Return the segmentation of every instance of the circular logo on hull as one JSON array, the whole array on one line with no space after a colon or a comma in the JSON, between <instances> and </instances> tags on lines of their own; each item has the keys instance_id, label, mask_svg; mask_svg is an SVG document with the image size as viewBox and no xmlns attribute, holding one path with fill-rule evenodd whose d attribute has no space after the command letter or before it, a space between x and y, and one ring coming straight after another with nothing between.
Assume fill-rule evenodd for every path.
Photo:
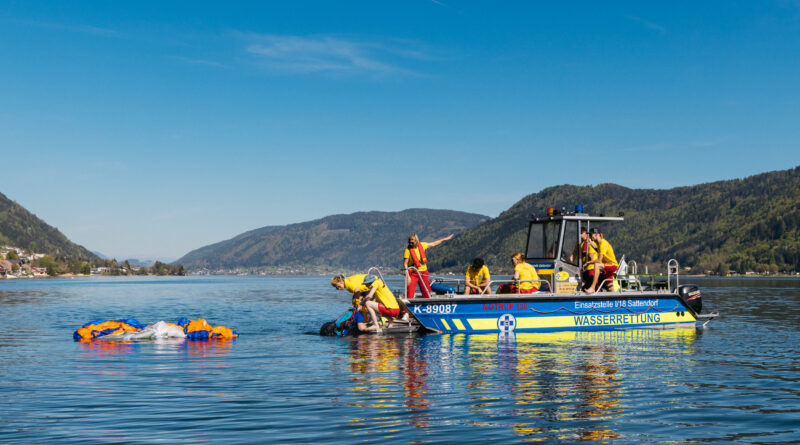
<instances>
[{"instance_id":1,"label":"circular logo on hull","mask_svg":"<svg viewBox=\"0 0 800 445\"><path fill-rule=\"evenodd\" d=\"M497 324L499 332L514 332L516 325L516 320L514 316L510 314L504 314L499 317Z\"/></svg>"}]
</instances>

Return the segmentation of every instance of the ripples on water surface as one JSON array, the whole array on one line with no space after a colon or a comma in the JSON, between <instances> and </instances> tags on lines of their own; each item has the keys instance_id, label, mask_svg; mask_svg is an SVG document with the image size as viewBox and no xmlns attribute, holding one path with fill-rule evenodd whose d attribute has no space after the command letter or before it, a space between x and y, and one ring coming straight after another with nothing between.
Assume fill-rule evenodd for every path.
<instances>
[{"instance_id":1,"label":"ripples on water surface","mask_svg":"<svg viewBox=\"0 0 800 445\"><path fill-rule=\"evenodd\" d=\"M330 288L327 277L169 278L0 281L0 443L81 441L129 443L174 442L239 442L328 443L429 441L472 443L501 441L704 442L794 443L800 441L800 331L800 280L694 280L703 287L706 306L724 315L704 330L641 330L588 333L524 334L514 337L451 335L341 339L307 335L346 309L349 297ZM232 342L72 342L72 331L90 320L131 317L145 323L182 317L202 318L237 329L242 337Z\"/></svg>"}]
</instances>

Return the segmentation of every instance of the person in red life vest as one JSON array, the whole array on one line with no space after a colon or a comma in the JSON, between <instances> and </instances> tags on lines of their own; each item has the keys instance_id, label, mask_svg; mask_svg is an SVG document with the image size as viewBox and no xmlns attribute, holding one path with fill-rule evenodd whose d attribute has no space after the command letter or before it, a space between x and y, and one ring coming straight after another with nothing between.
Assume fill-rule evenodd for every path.
<instances>
[{"instance_id":1,"label":"person in red life vest","mask_svg":"<svg viewBox=\"0 0 800 445\"><path fill-rule=\"evenodd\" d=\"M454 235L452 234L447 237L428 243L420 242L417 235L412 233L408 239L408 245L403 254L403 267L405 271L407 290L407 298L414 298L417 285L419 281L423 298L430 298L430 285L428 272L426 251L428 248L437 246L446 241L452 239ZM408 270L412 267L417 270Z\"/></svg>"},{"instance_id":2,"label":"person in red life vest","mask_svg":"<svg viewBox=\"0 0 800 445\"><path fill-rule=\"evenodd\" d=\"M588 293L593 293L597 289L598 283L604 283L607 290L612 291L614 274L617 271L618 265L613 249L609 242L604 239L599 229L595 227L589 231L590 239L594 242L597 247L597 255L593 262L594 268L589 271L592 276L592 284L584 291Z\"/></svg>"},{"instance_id":3,"label":"person in red life vest","mask_svg":"<svg viewBox=\"0 0 800 445\"><path fill-rule=\"evenodd\" d=\"M518 252L512 256L512 262L514 266L513 283L507 283L503 284L498 288L497 293L511 293L528 294L538 292L539 278L534 266L526 262L523 254Z\"/></svg>"}]
</instances>

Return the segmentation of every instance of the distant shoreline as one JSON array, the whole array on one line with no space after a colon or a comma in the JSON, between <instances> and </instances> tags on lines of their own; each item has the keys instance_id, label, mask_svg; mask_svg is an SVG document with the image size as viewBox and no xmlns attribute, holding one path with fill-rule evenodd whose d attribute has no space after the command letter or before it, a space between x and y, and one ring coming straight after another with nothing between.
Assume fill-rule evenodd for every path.
<instances>
[{"instance_id":1,"label":"distant shoreline","mask_svg":"<svg viewBox=\"0 0 800 445\"><path fill-rule=\"evenodd\" d=\"M717 279L715 280L730 279L765 280L780 279L795 279L800 280L800 274L795 274L791 275L787 274L762 275L758 274L744 275L729 275L725 276L698 274L681 274L680 278ZM44 275L17 277L10 277L0 276L0 282L8 280L35 280L59 278L77 278L112 277L146 277L169 276L180 276L178 275L119 275L97 274L88 275L67 273L54 276ZM238 276L255 277L268 277L272 276L279 277L304 276L312 277L315 276L325 276L332 275L333 271L329 273L279 273L263 274L231 273L209 274L194 274L190 273L184 276L193 277L207 276L212 277L234 277ZM434 274L431 278L440 277L454 277L462 274L452 274L444 273L442 274ZM394 277L403 275L396 273L389 273L383 275ZM667 274L656 274L655 276L667 277ZM496 276L504 276L504 274L499 274Z\"/></svg>"},{"instance_id":2,"label":"distant shoreline","mask_svg":"<svg viewBox=\"0 0 800 445\"><path fill-rule=\"evenodd\" d=\"M680 278L717 279L800 279L800 274L791 275L787 274L761 275L736 275L724 276L697 274L681 274ZM0 282L8 280L52 279L65 278L121 277L129 277L172 276L170 275L118 275L96 274L89 275L68 273L55 276L40 275L34 276L10 277L0 277ZM334 273L312 273L308 274L288 273L282 274L278 273L268 274L244 274L240 273L218 274L190 274L184 275L189 277L208 276L219 276L232 277L236 276L261 277L277 276L278 277L301 276L327 276ZM431 277L452 277L461 274L438 274ZM402 274L383 274L386 276L402 276ZM658 274L654 276L666 277L666 274ZM504 276L502 273L496 276Z\"/></svg>"}]
</instances>

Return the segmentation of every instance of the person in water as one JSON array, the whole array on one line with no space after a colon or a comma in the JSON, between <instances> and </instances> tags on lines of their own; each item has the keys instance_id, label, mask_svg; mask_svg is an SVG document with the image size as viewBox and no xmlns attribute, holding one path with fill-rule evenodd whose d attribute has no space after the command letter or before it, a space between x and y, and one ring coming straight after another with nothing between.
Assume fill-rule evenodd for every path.
<instances>
[{"instance_id":1,"label":"person in water","mask_svg":"<svg viewBox=\"0 0 800 445\"><path fill-rule=\"evenodd\" d=\"M604 283L607 290L613 291L613 281L614 275L618 268L618 264L612 247L608 241L604 239L602 234L598 228L594 227L589 232L591 241L596 245L597 257L589 264L594 267L589 270L592 280L592 284L584 291L591 294L597 290L598 283Z\"/></svg>"},{"instance_id":2,"label":"person in water","mask_svg":"<svg viewBox=\"0 0 800 445\"><path fill-rule=\"evenodd\" d=\"M358 292L353 296L352 303L356 310L353 321L354 321L353 325L357 330L357 332L368 332L375 331L380 332L380 326L374 322L370 322L371 317L370 311L362 301Z\"/></svg>"},{"instance_id":3,"label":"person in water","mask_svg":"<svg viewBox=\"0 0 800 445\"><path fill-rule=\"evenodd\" d=\"M528 294L538 292L538 284L539 277L533 265L526 262L523 254L518 252L512 256L512 262L514 266L513 283L506 283L502 285L498 289L497 293L513 293Z\"/></svg>"},{"instance_id":4,"label":"person in water","mask_svg":"<svg viewBox=\"0 0 800 445\"><path fill-rule=\"evenodd\" d=\"M324 323L320 329L320 336L356 336L361 332L380 331L380 327L372 321L368 310L361 300L360 293L357 292L352 298L352 306L347 312L343 314L336 320ZM349 319L344 319L351 310L352 312Z\"/></svg>"},{"instance_id":5,"label":"person in water","mask_svg":"<svg viewBox=\"0 0 800 445\"><path fill-rule=\"evenodd\" d=\"M454 235L452 234L447 237L428 243L420 242L418 236L412 233L408 238L408 244L403 254L403 268L405 272L407 288L407 296L409 299L414 298L417 285L419 281L423 298L430 298L430 285L428 272L426 251L428 248L437 246L446 241L452 239ZM417 270L408 270L412 267Z\"/></svg>"},{"instance_id":6,"label":"person in water","mask_svg":"<svg viewBox=\"0 0 800 445\"><path fill-rule=\"evenodd\" d=\"M397 301L390 289L384 284L382 280L378 279L373 275L362 274L359 274L348 277L341 275L334 276L331 280L332 286L339 290L346 290L353 293L360 293L363 303L368 310L371 318L376 325L379 325L378 314L388 319L387 327L392 327L393 319L399 316L400 309Z\"/></svg>"},{"instance_id":7,"label":"person in water","mask_svg":"<svg viewBox=\"0 0 800 445\"><path fill-rule=\"evenodd\" d=\"M468 268L465 275L465 286L464 293L465 295L474 294L490 293L489 283L491 278L489 271L482 258L475 258L472 263Z\"/></svg>"}]
</instances>

